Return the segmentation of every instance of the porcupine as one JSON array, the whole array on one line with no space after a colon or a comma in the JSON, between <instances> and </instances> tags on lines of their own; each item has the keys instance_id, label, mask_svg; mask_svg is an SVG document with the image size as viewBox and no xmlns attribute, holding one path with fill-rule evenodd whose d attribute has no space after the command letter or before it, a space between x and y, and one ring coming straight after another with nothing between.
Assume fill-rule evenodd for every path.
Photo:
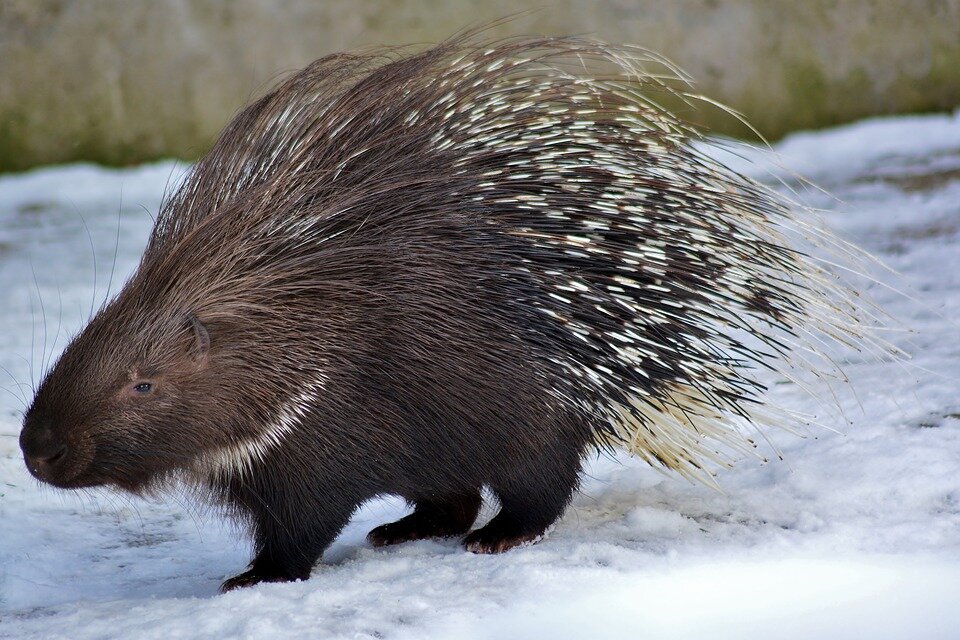
<instances>
[{"instance_id":1,"label":"porcupine","mask_svg":"<svg viewBox=\"0 0 960 640\"><path fill-rule=\"evenodd\" d=\"M140 494L177 481L201 488L251 527L255 553L248 570L225 582L223 588L304 578L361 502L378 495L399 494L415 508L410 515L369 532L376 545L437 536L463 536L466 549L489 554L536 540L560 517L576 488L583 458L595 449L624 448L653 464L698 480L755 446L742 424L769 425L757 366L784 371L798 362L792 346L815 333L857 342L858 313L850 289L799 248L793 232L803 227L794 206L703 153L703 138L651 99L671 88L643 69L659 60L643 50L573 38L525 38L478 44L467 37L409 55L396 50L322 57L240 112L161 209L137 271L77 335L41 383L20 435L26 462L34 476L62 488L108 485ZM485 526L471 532L485 486L497 497L501 509Z\"/></svg>"}]
</instances>

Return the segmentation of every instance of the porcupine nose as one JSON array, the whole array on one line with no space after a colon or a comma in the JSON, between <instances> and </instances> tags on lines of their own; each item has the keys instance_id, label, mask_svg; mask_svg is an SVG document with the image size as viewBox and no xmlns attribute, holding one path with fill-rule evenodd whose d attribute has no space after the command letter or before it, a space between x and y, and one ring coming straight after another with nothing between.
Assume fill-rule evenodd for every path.
<instances>
[{"instance_id":1,"label":"porcupine nose","mask_svg":"<svg viewBox=\"0 0 960 640\"><path fill-rule=\"evenodd\" d=\"M26 465L31 473L40 480L48 480L61 462L65 459L69 447L53 433L52 429L46 426L26 426L20 434L20 446L23 453Z\"/></svg>"}]
</instances>

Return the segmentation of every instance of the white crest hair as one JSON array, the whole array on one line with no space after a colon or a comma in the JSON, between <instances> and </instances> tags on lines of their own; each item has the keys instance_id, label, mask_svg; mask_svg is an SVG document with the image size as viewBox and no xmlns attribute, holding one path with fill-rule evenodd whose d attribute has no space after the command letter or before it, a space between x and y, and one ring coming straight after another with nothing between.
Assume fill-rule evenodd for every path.
<instances>
[{"instance_id":1,"label":"white crest hair","mask_svg":"<svg viewBox=\"0 0 960 640\"><path fill-rule=\"evenodd\" d=\"M252 473L256 464L264 462L272 449L279 446L298 429L318 399L325 386L325 378L321 374L311 381L299 392L285 402L277 412L272 421L264 424L256 435L246 437L228 445L217 448L199 457L198 466L201 471L212 476L229 477L238 476L243 477Z\"/></svg>"},{"instance_id":2,"label":"white crest hair","mask_svg":"<svg viewBox=\"0 0 960 640\"><path fill-rule=\"evenodd\" d=\"M443 97L408 115L408 121L428 120L439 111L450 126L439 127L432 139L437 148L460 150L464 168L494 152L524 151L529 159L523 165L491 167L476 199L510 207L528 212L530 223L509 232L564 257L610 263L620 272L603 286L558 261L538 275L550 292L540 311L585 346L613 345L613 356L600 361L586 350L571 350L559 360L579 388L557 391L557 396L593 416L602 416L609 428L597 434L598 443L624 448L646 461L714 486L712 466L726 467L745 452L758 455L755 442L743 429L775 426L794 430L810 418L770 404L759 396L767 387L746 370L757 366L802 386L807 378L846 380L826 348L831 341L883 355L896 350L872 334L873 308L836 274L867 255L830 235L810 211L716 161L708 151L711 143L651 100L651 91L695 101L701 98L666 85L663 80L687 80L665 59L642 49L565 39L540 42L541 48L511 57L508 45L456 56L439 73L438 84L452 87ZM594 187L591 177L576 178L586 169L603 171L610 182L585 205L588 215L550 193L503 194L505 181L537 182L551 176L571 176L560 188L573 195ZM707 253L718 275L714 280L679 275L667 256L669 250ZM578 318L586 309L602 318L613 306L626 309L632 319L610 331ZM483 86L467 102L454 87L472 77ZM669 372L669 378L643 389L634 375L651 380L658 368ZM619 74L588 72L590 61L614 65ZM539 104L561 89L564 98L546 108ZM611 121L615 122L622 140L612 140ZM609 241L619 231L626 240L621 244ZM541 219L566 228L553 231ZM684 235L665 235L672 227Z\"/></svg>"}]
</instances>

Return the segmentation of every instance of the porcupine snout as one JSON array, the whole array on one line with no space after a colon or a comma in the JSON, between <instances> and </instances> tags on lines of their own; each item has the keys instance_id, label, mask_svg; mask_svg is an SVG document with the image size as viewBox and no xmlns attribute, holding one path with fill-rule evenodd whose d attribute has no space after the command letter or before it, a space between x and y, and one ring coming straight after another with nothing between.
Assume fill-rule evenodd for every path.
<instances>
[{"instance_id":1,"label":"porcupine snout","mask_svg":"<svg viewBox=\"0 0 960 640\"><path fill-rule=\"evenodd\" d=\"M67 460L70 448L64 439L59 436L48 421L34 421L27 424L20 434L19 443L24 456L24 461L30 473L40 480L48 482L54 482L58 472Z\"/></svg>"}]
</instances>

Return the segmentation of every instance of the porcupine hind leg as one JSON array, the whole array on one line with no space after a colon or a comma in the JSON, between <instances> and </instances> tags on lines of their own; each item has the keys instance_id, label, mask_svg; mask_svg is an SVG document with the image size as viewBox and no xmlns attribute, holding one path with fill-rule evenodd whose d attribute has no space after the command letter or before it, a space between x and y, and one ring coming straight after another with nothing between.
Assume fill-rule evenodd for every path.
<instances>
[{"instance_id":1,"label":"porcupine hind leg","mask_svg":"<svg viewBox=\"0 0 960 640\"><path fill-rule=\"evenodd\" d=\"M437 537L453 537L462 535L468 531L476 518L481 504L481 496L478 489L438 500L419 499L414 501L415 505L414 512L395 522L378 526L369 532L367 538L375 546L383 546L416 540Z\"/></svg>"},{"instance_id":2,"label":"porcupine hind leg","mask_svg":"<svg viewBox=\"0 0 960 640\"><path fill-rule=\"evenodd\" d=\"M545 456L535 460L527 461L523 468L503 481L491 484L491 488L500 500L501 510L489 523L463 538L466 550L476 553L501 553L519 545L537 542L547 530L563 513L579 483L580 458L577 450L574 455L561 459Z\"/></svg>"}]
</instances>

